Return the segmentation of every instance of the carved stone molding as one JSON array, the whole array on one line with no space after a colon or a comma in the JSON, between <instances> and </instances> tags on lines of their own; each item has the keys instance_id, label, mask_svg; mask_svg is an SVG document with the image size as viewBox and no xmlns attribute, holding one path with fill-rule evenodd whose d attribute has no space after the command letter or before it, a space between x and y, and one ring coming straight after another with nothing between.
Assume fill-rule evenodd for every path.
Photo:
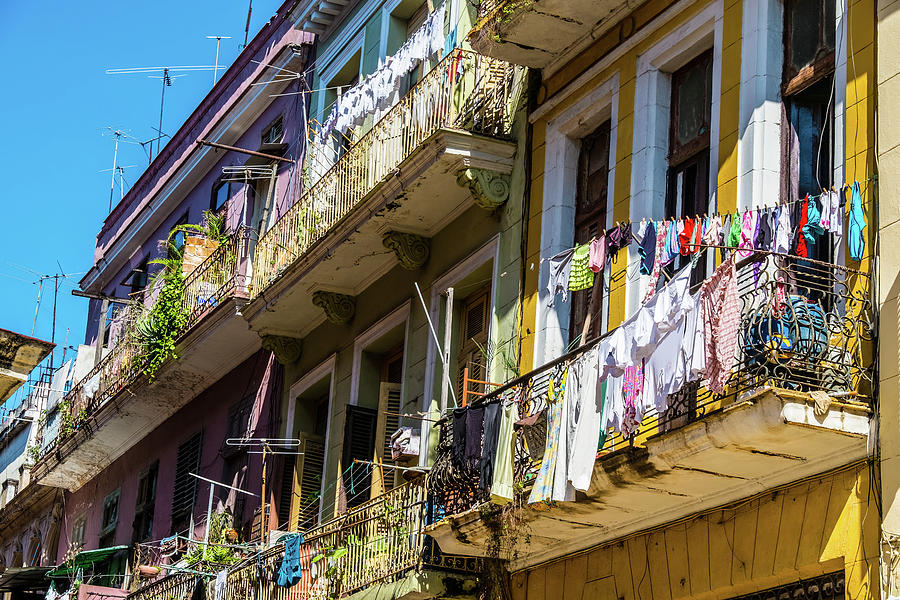
<instances>
[{"instance_id":1,"label":"carved stone molding","mask_svg":"<svg viewBox=\"0 0 900 600\"><path fill-rule=\"evenodd\" d=\"M428 260L430 253L430 239L414 234L394 231L390 231L384 234L382 242L385 248L392 250L396 255L401 266L408 270L415 270L421 268Z\"/></svg>"},{"instance_id":2,"label":"carved stone molding","mask_svg":"<svg viewBox=\"0 0 900 600\"><path fill-rule=\"evenodd\" d=\"M262 348L273 353L277 361L281 364L286 366L294 363L300 358L302 351L302 339L285 336L273 335L263 335L261 338L261 344Z\"/></svg>"},{"instance_id":3,"label":"carved stone molding","mask_svg":"<svg viewBox=\"0 0 900 600\"><path fill-rule=\"evenodd\" d=\"M508 200L510 191L510 176L485 169L468 168L458 172L457 181L458 185L469 188L477 205L486 210L493 210L504 204Z\"/></svg>"},{"instance_id":4,"label":"carved stone molding","mask_svg":"<svg viewBox=\"0 0 900 600\"><path fill-rule=\"evenodd\" d=\"M322 308L328 321L338 324L348 323L353 317L355 313L355 297L334 292L322 291L317 291L313 293L312 300L313 304Z\"/></svg>"}]
</instances>

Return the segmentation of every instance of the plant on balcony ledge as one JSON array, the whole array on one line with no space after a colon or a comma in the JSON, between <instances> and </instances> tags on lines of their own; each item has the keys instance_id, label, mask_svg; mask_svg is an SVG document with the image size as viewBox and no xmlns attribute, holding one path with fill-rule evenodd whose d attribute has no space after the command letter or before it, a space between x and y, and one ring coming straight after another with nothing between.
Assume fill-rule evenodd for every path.
<instances>
[{"instance_id":1,"label":"plant on balcony ledge","mask_svg":"<svg viewBox=\"0 0 900 600\"><path fill-rule=\"evenodd\" d=\"M139 317L133 333L138 343L143 349L142 358L145 362L145 371L150 381L154 380L162 364L171 357L175 357L175 343L187 322L187 316L183 303L185 280L182 269L180 252L174 251L169 257L153 260L150 264L159 264L163 267L155 276L153 286L158 285L156 281L162 281L158 297L152 307Z\"/></svg>"}]
</instances>

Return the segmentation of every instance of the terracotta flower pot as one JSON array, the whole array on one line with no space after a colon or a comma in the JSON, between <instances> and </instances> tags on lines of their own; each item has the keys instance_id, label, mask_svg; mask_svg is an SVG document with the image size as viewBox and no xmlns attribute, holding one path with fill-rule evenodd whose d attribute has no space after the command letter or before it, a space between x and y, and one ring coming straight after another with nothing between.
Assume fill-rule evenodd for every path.
<instances>
[{"instance_id":1,"label":"terracotta flower pot","mask_svg":"<svg viewBox=\"0 0 900 600\"><path fill-rule=\"evenodd\" d=\"M138 568L140 576L146 579L150 579L154 578L160 574L160 568L155 566L149 565L140 565Z\"/></svg>"}]
</instances>

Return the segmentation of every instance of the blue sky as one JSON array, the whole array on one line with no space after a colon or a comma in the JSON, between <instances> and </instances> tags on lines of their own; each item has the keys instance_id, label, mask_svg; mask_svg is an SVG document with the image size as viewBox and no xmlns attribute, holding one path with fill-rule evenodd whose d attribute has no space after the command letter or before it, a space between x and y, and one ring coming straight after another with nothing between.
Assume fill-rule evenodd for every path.
<instances>
[{"instance_id":1,"label":"blue sky","mask_svg":"<svg viewBox=\"0 0 900 600\"><path fill-rule=\"evenodd\" d=\"M87 301L70 295L82 273L91 267L96 236L108 211L111 172L114 143L107 127L124 130L137 141L152 138L159 119L161 81L141 75L107 75L109 68L181 65L213 65L217 43L206 35L229 35L233 39L221 41L219 64L230 65L242 44L249 0L193 0L113 3L90 0L79 2L52 0L48 3L0 2L0 55L4 56L3 92L0 96L0 163L8 173L2 194L3 226L0 236L0 327L31 335L40 276L64 271L73 275L62 281L58 297L56 339L60 354L67 331L70 346L84 340ZM212 86L212 72L193 72L167 87L163 131L172 135ZM125 167L126 191L149 163L139 145L120 144L118 164ZM34 336L50 340L53 281L45 282ZM274 13L281 0L254 0L250 39ZM117 183L113 198L121 195Z\"/></svg>"}]
</instances>

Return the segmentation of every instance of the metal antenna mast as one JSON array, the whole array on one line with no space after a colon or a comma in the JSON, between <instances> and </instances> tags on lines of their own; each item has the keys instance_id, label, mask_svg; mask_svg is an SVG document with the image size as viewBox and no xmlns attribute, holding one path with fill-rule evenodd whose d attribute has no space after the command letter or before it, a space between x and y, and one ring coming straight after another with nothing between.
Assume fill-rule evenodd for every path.
<instances>
[{"instance_id":1,"label":"metal antenna mast","mask_svg":"<svg viewBox=\"0 0 900 600\"><path fill-rule=\"evenodd\" d=\"M213 81L213 85L215 85L217 78L218 63L220 43L222 39L231 39L231 36L219 36L207 35L206 38L209 39L216 39L217 43L216 48L216 54L215 59Z\"/></svg>"},{"instance_id":2,"label":"metal antenna mast","mask_svg":"<svg viewBox=\"0 0 900 600\"><path fill-rule=\"evenodd\" d=\"M158 134L155 139L157 142L156 154L158 155L161 149L161 139L166 136L162 133L162 128L165 93L165 88L172 85L172 80L178 77L186 76L186 74L175 75L172 73L183 71L192 71L217 70L217 66L203 65L194 65L190 66L137 67L133 68L106 69L106 74L131 74L160 73L160 75L148 75L148 77L161 79L162 86ZM152 140L150 140L150 153L149 157L151 162L153 157Z\"/></svg>"},{"instance_id":3,"label":"metal antenna mast","mask_svg":"<svg viewBox=\"0 0 900 600\"><path fill-rule=\"evenodd\" d=\"M252 13L252 0L250 0L248 8L248 13L246 22L245 27L245 37L244 42L242 48L246 48L248 42L248 38L250 22Z\"/></svg>"}]
</instances>

